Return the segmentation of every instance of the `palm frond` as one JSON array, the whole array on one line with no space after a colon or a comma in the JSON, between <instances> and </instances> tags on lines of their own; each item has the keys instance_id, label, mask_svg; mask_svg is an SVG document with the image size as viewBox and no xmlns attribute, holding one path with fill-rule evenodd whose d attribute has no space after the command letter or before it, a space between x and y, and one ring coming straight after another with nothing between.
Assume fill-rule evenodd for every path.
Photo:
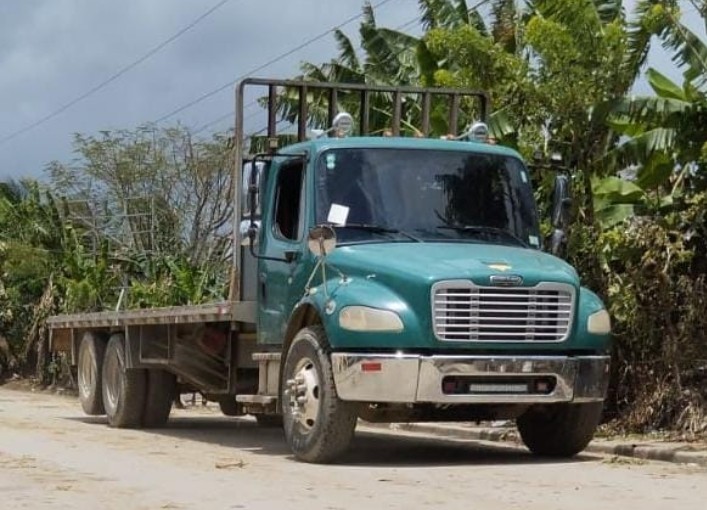
<instances>
[{"instance_id":1,"label":"palm frond","mask_svg":"<svg viewBox=\"0 0 707 510\"><path fill-rule=\"evenodd\" d=\"M633 165L641 165L650 160L655 153L662 152L670 152L674 146L677 133L675 129L660 127L648 130L634 137L610 151L605 155L605 162L610 166L616 168L623 168Z\"/></svg>"},{"instance_id":2,"label":"palm frond","mask_svg":"<svg viewBox=\"0 0 707 510\"><path fill-rule=\"evenodd\" d=\"M674 53L673 60L679 67L686 67L685 76L688 81L695 81L697 88L704 89L707 84L707 46L704 41L683 24L670 13L668 16L668 23L663 32L663 47L667 50Z\"/></svg>"},{"instance_id":3,"label":"palm frond","mask_svg":"<svg viewBox=\"0 0 707 510\"><path fill-rule=\"evenodd\" d=\"M334 33L334 37L336 40L339 51L338 60L347 66L353 69L359 69L360 65L355 46L352 42L349 37L344 34L341 30L337 29Z\"/></svg>"}]
</instances>

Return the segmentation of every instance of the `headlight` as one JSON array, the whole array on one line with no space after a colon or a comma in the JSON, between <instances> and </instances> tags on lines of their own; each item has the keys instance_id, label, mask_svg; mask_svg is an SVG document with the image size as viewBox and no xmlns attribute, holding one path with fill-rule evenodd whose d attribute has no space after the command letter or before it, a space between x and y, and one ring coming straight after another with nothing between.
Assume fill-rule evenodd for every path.
<instances>
[{"instance_id":1,"label":"headlight","mask_svg":"<svg viewBox=\"0 0 707 510\"><path fill-rule=\"evenodd\" d=\"M377 309L363 306L347 306L340 311L339 318L339 325L344 329L355 331L391 331L395 332L404 330L403 324L399 316L393 311Z\"/></svg>"},{"instance_id":2,"label":"headlight","mask_svg":"<svg viewBox=\"0 0 707 510\"><path fill-rule=\"evenodd\" d=\"M587 329L589 333L596 334L609 334L611 331L611 323L609 313L604 309L601 310L590 315L587 320Z\"/></svg>"}]
</instances>

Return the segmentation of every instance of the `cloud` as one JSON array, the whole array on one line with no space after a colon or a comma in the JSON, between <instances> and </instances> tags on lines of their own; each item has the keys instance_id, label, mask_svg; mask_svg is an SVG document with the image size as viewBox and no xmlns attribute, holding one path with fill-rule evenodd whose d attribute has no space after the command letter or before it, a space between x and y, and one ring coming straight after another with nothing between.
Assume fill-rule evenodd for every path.
<instances>
[{"instance_id":1,"label":"cloud","mask_svg":"<svg viewBox=\"0 0 707 510\"><path fill-rule=\"evenodd\" d=\"M149 60L97 93L54 119L0 147L0 178L40 175L44 164L53 159L67 160L70 156L72 132L92 133L102 129L129 128L154 119L214 88L227 83L248 70L361 11L361 0L232 0ZM215 4L216 0L177 2L170 0L124 0L120 2L88 0L27 0L0 4L0 137L23 127L75 98L164 40ZM231 88L174 118L192 126L201 125L233 109L233 94ZM328 37L261 73L270 76L292 76L302 60L324 61L333 55L334 38ZM393 26L417 14L417 4L408 0L393 0L379 11L381 22ZM346 29L354 33L357 25L353 23Z\"/></svg>"},{"instance_id":2,"label":"cloud","mask_svg":"<svg viewBox=\"0 0 707 510\"><path fill-rule=\"evenodd\" d=\"M159 117L284 52L360 11L363 0L231 0L225 5L156 55L94 95L43 125L0 146L0 178L40 175L45 164L53 159L70 160L72 133L93 133L103 129L130 128ZM83 93L173 34L215 4L217 0L193 0L187 3L168 0L24 0L15 2L0 2L0 138L33 122ZM230 88L169 120L197 127L233 110L233 92ZM275 77L289 77L295 74L301 61L325 61L335 55L334 39L330 36L258 74ZM380 25L396 27L417 16L417 2L412 0L392 0L375 12ZM666 55L651 55L651 63L662 69L670 65ZM352 23L343 30L354 36L357 32L357 23ZM224 120L217 128L228 126L229 120Z\"/></svg>"}]
</instances>

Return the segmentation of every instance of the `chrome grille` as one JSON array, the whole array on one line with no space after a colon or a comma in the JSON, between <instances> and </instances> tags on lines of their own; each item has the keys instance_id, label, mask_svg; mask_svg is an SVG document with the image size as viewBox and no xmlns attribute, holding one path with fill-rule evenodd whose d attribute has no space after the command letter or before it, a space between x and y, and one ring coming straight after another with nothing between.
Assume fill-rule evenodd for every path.
<instances>
[{"instance_id":1,"label":"chrome grille","mask_svg":"<svg viewBox=\"0 0 707 510\"><path fill-rule=\"evenodd\" d=\"M435 284L432 290L432 309L435 333L438 339L445 341L512 342L561 342L567 338L572 323L574 311L574 287L564 284L542 283L532 287L486 287L478 286L468 280L442 282Z\"/></svg>"}]
</instances>

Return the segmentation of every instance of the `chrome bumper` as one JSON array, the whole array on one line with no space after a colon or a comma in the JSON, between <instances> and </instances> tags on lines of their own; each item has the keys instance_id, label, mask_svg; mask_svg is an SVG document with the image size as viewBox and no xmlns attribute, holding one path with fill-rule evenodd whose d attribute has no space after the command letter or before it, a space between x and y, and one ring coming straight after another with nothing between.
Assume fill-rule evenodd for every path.
<instances>
[{"instance_id":1,"label":"chrome bumper","mask_svg":"<svg viewBox=\"0 0 707 510\"><path fill-rule=\"evenodd\" d=\"M438 403L442 404L469 403L535 403L600 401L605 398L609 376L609 356L580 356L576 357L558 356L431 356L383 354L332 353L334 379L339 397L343 400L388 403ZM523 382L538 377L554 381L554 387L548 394L518 391L504 391L505 388L519 388ZM478 392L470 391L460 394L443 391L443 382L450 378L461 378L478 387L491 388L490 391ZM503 380L503 384L493 384L494 379ZM517 379L521 384L511 384Z\"/></svg>"}]
</instances>

